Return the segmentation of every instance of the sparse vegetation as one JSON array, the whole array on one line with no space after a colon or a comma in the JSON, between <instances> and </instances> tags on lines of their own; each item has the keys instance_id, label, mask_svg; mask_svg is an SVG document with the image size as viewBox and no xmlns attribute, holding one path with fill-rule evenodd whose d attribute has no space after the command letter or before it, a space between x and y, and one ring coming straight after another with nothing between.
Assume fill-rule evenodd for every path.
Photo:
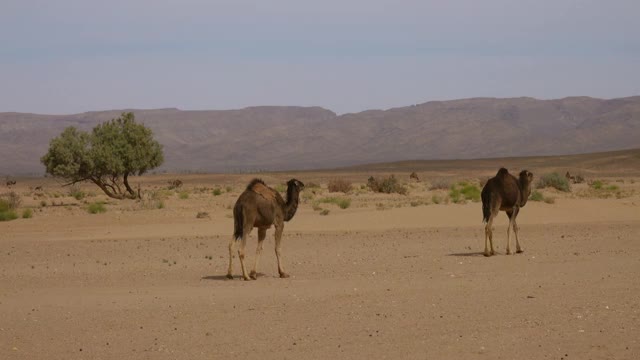
<instances>
[{"instance_id":1,"label":"sparse vegetation","mask_svg":"<svg viewBox=\"0 0 640 360\"><path fill-rule=\"evenodd\" d=\"M222 194L222 190L219 188L215 188L213 191L213 195L216 196L218 196Z\"/></svg>"},{"instance_id":2,"label":"sparse vegetation","mask_svg":"<svg viewBox=\"0 0 640 360\"><path fill-rule=\"evenodd\" d=\"M344 209L348 208L351 204L351 199L349 198L337 197L326 197L328 198L323 198L318 200L317 202L320 203L327 203L334 204L338 206L342 209Z\"/></svg>"},{"instance_id":3,"label":"sparse vegetation","mask_svg":"<svg viewBox=\"0 0 640 360\"><path fill-rule=\"evenodd\" d=\"M107 211L104 202L99 201L89 204L87 210L89 213L94 214L103 213Z\"/></svg>"},{"instance_id":4,"label":"sparse vegetation","mask_svg":"<svg viewBox=\"0 0 640 360\"><path fill-rule=\"evenodd\" d=\"M433 195L431 199L434 204L440 204L442 201L442 197L438 195Z\"/></svg>"},{"instance_id":5,"label":"sparse vegetation","mask_svg":"<svg viewBox=\"0 0 640 360\"><path fill-rule=\"evenodd\" d=\"M415 207L425 204L423 203L425 202L417 200L419 201L411 201L410 203L411 207Z\"/></svg>"},{"instance_id":6,"label":"sparse vegetation","mask_svg":"<svg viewBox=\"0 0 640 360\"><path fill-rule=\"evenodd\" d=\"M208 213L209 212L198 212L196 216L196 218L200 219L204 218L208 218L210 217Z\"/></svg>"},{"instance_id":7,"label":"sparse vegetation","mask_svg":"<svg viewBox=\"0 0 640 360\"><path fill-rule=\"evenodd\" d=\"M275 190L281 193L286 193L287 189L287 185L285 184L278 184L274 187L275 189Z\"/></svg>"},{"instance_id":8,"label":"sparse vegetation","mask_svg":"<svg viewBox=\"0 0 640 360\"><path fill-rule=\"evenodd\" d=\"M571 191L569 183L566 177L562 176L555 172L553 173L545 174L541 176L536 185L536 188L540 189L543 188L551 187L564 192L569 192Z\"/></svg>"},{"instance_id":9,"label":"sparse vegetation","mask_svg":"<svg viewBox=\"0 0 640 360\"><path fill-rule=\"evenodd\" d=\"M352 186L351 182L349 182L343 179L342 179L337 178L330 180L327 187L328 187L329 192L338 192L347 193L352 190Z\"/></svg>"},{"instance_id":10,"label":"sparse vegetation","mask_svg":"<svg viewBox=\"0 0 640 360\"><path fill-rule=\"evenodd\" d=\"M183 200L188 199L189 197L189 192L185 190L184 190L180 192L179 193L179 198Z\"/></svg>"},{"instance_id":11,"label":"sparse vegetation","mask_svg":"<svg viewBox=\"0 0 640 360\"><path fill-rule=\"evenodd\" d=\"M231 186L227 186L226 185L225 190L227 193L231 193L233 191L233 187Z\"/></svg>"},{"instance_id":12,"label":"sparse vegetation","mask_svg":"<svg viewBox=\"0 0 640 360\"><path fill-rule=\"evenodd\" d=\"M543 201L544 199L544 197L542 193L536 190L533 190L530 196L529 200L534 201Z\"/></svg>"},{"instance_id":13,"label":"sparse vegetation","mask_svg":"<svg viewBox=\"0 0 640 360\"><path fill-rule=\"evenodd\" d=\"M599 190L603 188L604 184L601 180L595 180L589 185L594 189Z\"/></svg>"},{"instance_id":14,"label":"sparse vegetation","mask_svg":"<svg viewBox=\"0 0 640 360\"><path fill-rule=\"evenodd\" d=\"M319 214L325 216L329 214L330 212L331 211L327 209L323 209Z\"/></svg>"},{"instance_id":15,"label":"sparse vegetation","mask_svg":"<svg viewBox=\"0 0 640 360\"><path fill-rule=\"evenodd\" d=\"M404 185L400 184L398 180L393 174L388 177L384 178L376 178L372 176L368 180L367 185L371 190L375 192L391 194L392 193L396 193L406 195L408 191Z\"/></svg>"},{"instance_id":16,"label":"sparse vegetation","mask_svg":"<svg viewBox=\"0 0 640 360\"><path fill-rule=\"evenodd\" d=\"M475 185L464 182L460 182L460 183L452 185L449 194L450 199L455 203L461 203L465 201L479 202L481 193L479 188Z\"/></svg>"},{"instance_id":17,"label":"sparse vegetation","mask_svg":"<svg viewBox=\"0 0 640 360\"><path fill-rule=\"evenodd\" d=\"M23 210L22 214L22 218L26 219L34 217L33 216L33 212L31 208L27 208Z\"/></svg>"},{"instance_id":18,"label":"sparse vegetation","mask_svg":"<svg viewBox=\"0 0 640 360\"><path fill-rule=\"evenodd\" d=\"M79 201L80 200L82 200L86 195L80 188L77 184L74 184L70 186L69 191L69 195Z\"/></svg>"},{"instance_id":19,"label":"sparse vegetation","mask_svg":"<svg viewBox=\"0 0 640 360\"><path fill-rule=\"evenodd\" d=\"M183 182L179 179L175 179L173 180L169 180L168 183L169 184L168 189L171 190L176 189L182 186L183 184Z\"/></svg>"},{"instance_id":20,"label":"sparse vegetation","mask_svg":"<svg viewBox=\"0 0 640 360\"><path fill-rule=\"evenodd\" d=\"M545 197L544 200L545 203L550 204L554 204L555 202L555 198L553 197Z\"/></svg>"},{"instance_id":21,"label":"sparse vegetation","mask_svg":"<svg viewBox=\"0 0 640 360\"><path fill-rule=\"evenodd\" d=\"M445 179L435 179L430 183L429 190L449 190L451 187L451 182Z\"/></svg>"},{"instance_id":22,"label":"sparse vegetation","mask_svg":"<svg viewBox=\"0 0 640 360\"><path fill-rule=\"evenodd\" d=\"M5 193L1 195L0 196L0 200L4 201L7 205L9 210L15 210L19 208L22 203L22 198L16 192L12 191L11 192Z\"/></svg>"}]
</instances>

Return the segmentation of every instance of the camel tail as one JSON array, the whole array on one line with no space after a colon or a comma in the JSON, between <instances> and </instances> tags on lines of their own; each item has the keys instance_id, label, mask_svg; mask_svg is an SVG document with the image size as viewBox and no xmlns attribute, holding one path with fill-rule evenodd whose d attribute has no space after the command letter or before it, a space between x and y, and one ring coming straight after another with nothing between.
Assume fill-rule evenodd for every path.
<instances>
[{"instance_id":1,"label":"camel tail","mask_svg":"<svg viewBox=\"0 0 640 360\"><path fill-rule=\"evenodd\" d=\"M491 215L491 195L490 191L483 191L485 190L484 188L481 194L482 204L483 219L483 223L487 223L488 222Z\"/></svg>"},{"instance_id":2,"label":"camel tail","mask_svg":"<svg viewBox=\"0 0 640 360\"><path fill-rule=\"evenodd\" d=\"M241 206L235 206L234 209L234 232L233 236L236 241L241 239L243 235L243 231L244 215Z\"/></svg>"}]
</instances>

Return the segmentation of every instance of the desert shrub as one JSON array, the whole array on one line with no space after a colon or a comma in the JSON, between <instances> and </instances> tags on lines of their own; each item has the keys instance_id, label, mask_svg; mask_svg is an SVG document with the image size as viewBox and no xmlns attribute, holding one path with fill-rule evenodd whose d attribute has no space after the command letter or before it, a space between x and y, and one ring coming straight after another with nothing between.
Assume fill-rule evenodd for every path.
<instances>
[{"instance_id":1,"label":"desert shrub","mask_svg":"<svg viewBox=\"0 0 640 360\"><path fill-rule=\"evenodd\" d=\"M589 185L594 189L599 190L603 188L604 184L601 180L595 180Z\"/></svg>"},{"instance_id":2,"label":"desert shrub","mask_svg":"<svg viewBox=\"0 0 640 360\"><path fill-rule=\"evenodd\" d=\"M7 193L0 195L0 200L3 200L6 204L10 210L14 210L18 208L22 203L22 199L16 192L12 191Z\"/></svg>"},{"instance_id":3,"label":"desert shrub","mask_svg":"<svg viewBox=\"0 0 640 360\"><path fill-rule=\"evenodd\" d=\"M319 203L329 203L334 204L338 206L342 209L344 209L348 208L351 204L351 199L349 198L333 197L329 197L318 200Z\"/></svg>"},{"instance_id":4,"label":"desert shrub","mask_svg":"<svg viewBox=\"0 0 640 360\"><path fill-rule=\"evenodd\" d=\"M222 190L219 188L217 188L213 190L213 194L214 196L218 196L222 194Z\"/></svg>"},{"instance_id":5,"label":"desert shrub","mask_svg":"<svg viewBox=\"0 0 640 360\"><path fill-rule=\"evenodd\" d=\"M352 188L352 183L342 179L337 178L329 181L328 186L329 193L330 192L339 192L348 193Z\"/></svg>"},{"instance_id":6,"label":"desert shrub","mask_svg":"<svg viewBox=\"0 0 640 360\"><path fill-rule=\"evenodd\" d=\"M172 190L180 187L184 184L183 183L180 179L176 179L172 180L169 180L168 183L169 184L168 189Z\"/></svg>"},{"instance_id":7,"label":"desert shrub","mask_svg":"<svg viewBox=\"0 0 640 360\"><path fill-rule=\"evenodd\" d=\"M313 192L303 192L302 197L302 198L304 202L308 202L308 201L313 199L314 197L314 196Z\"/></svg>"},{"instance_id":8,"label":"desert shrub","mask_svg":"<svg viewBox=\"0 0 640 360\"><path fill-rule=\"evenodd\" d=\"M104 203L100 201L96 202L95 202L88 205L87 210L89 213L94 214L103 213L107 211L107 210Z\"/></svg>"},{"instance_id":9,"label":"desert shrub","mask_svg":"<svg viewBox=\"0 0 640 360\"><path fill-rule=\"evenodd\" d=\"M533 190L531 194L529 199L532 201L543 201L544 199L544 197L542 193L536 190Z\"/></svg>"},{"instance_id":10,"label":"desert shrub","mask_svg":"<svg viewBox=\"0 0 640 360\"><path fill-rule=\"evenodd\" d=\"M77 184L74 184L69 187L68 195L78 200L82 200L86 195L80 188Z\"/></svg>"},{"instance_id":11,"label":"desert shrub","mask_svg":"<svg viewBox=\"0 0 640 360\"><path fill-rule=\"evenodd\" d=\"M200 219L203 218L209 218L209 214L206 212L198 212L196 216L196 218Z\"/></svg>"},{"instance_id":12,"label":"desert shrub","mask_svg":"<svg viewBox=\"0 0 640 360\"><path fill-rule=\"evenodd\" d=\"M8 221L17 219L18 217L17 213L13 210L8 210L4 211L0 211L0 221Z\"/></svg>"},{"instance_id":13,"label":"desert shrub","mask_svg":"<svg viewBox=\"0 0 640 360\"><path fill-rule=\"evenodd\" d=\"M278 184L275 186L275 190L281 193L286 193L287 189L287 185L285 184Z\"/></svg>"},{"instance_id":14,"label":"desert shrub","mask_svg":"<svg viewBox=\"0 0 640 360\"><path fill-rule=\"evenodd\" d=\"M141 207L144 209L161 209L165 207L164 199L169 195L164 191L152 191L148 192L144 192L140 200Z\"/></svg>"},{"instance_id":15,"label":"desert shrub","mask_svg":"<svg viewBox=\"0 0 640 360\"><path fill-rule=\"evenodd\" d=\"M606 187L606 190L611 191L617 191L619 190L619 186L615 185L610 185Z\"/></svg>"},{"instance_id":16,"label":"desert shrub","mask_svg":"<svg viewBox=\"0 0 640 360\"><path fill-rule=\"evenodd\" d=\"M32 218L33 214L33 212L31 208L27 208L23 210L22 214L22 218L28 219L26 218Z\"/></svg>"},{"instance_id":17,"label":"desert shrub","mask_svg":"<svg viewBox=\"0 0 640 360\"><path fill-rule=\"evenodd\" d=\"M555 198L553 197L545 197L544 200L545 203L550 204L554 204L555 202Z\"/></svg>"},{"instance_id":18,"label":"desert shrub","mask_svg":"<svg viewBox=\"0 0 640 360\"><path fill-rule=\"evenodd\" d=\"M40 206L42 207L46 207L47 205L47 201L45 200L41 200L40 202Z\"/></svg>"},{"instance_id":19,"label":"desert shrub","mask_svg":"<svg viewBox=\"0 0 640 360\"><path fill-rule=\"evenodd\" d=\"M391 194L392 193L396 193L404 195L407 194L407 189L404 185L400 184L398 180L393 174L388 177L384 178L378 178L370 177L368 180L367 185L371 190L375 192Z\"/></svg>"},{"instance_id":20,"label":"desert shrub","mask_svg":"<svg viewBox=\"0 0 640 360\"><path fill-rule=\"evenodd\" d=\"M318 214L325 216L329 214L330 210L326 209L324 209Z\"/></svg>"},{"instance_id":21,"label":"desert shrub","mask_svg":"<svg viewBox=\"0 0 640 360\"><path fill-rule=\"evenodd\" d=\"M321 187L320 185L314 182L310 182L305 185L305 189L320 189Z\"/></svg>"},{"instance_id":22,"label":"desert shrub","mask_svg":"<svg viewBox=\"0 0 640 360\"><path fill-rule=\"evenodd\" d=\"M574 176L573 182L577 184L583 183L585 182L585 178L581 175L580 176L579 174Z\"/></svg>"},{"instance_id":23,"label":"desert shrub","mask_svg":"<svg viewBox=\"0 0 640 360\"><path fill-rule=\"evenodd\" d=\"M179 194L179 198L185 200L183 199L188 199L189 197L189 193L186 191L181 191Z\"/></svg>"},{"instance_id":24,"label":"desert shrub","mask_svg":"<svg viewBox=\"0 0 640 360\"><path fill-rule=\"evenodd\" d=\"M464 183L460 183L461 189L461 193L467 201L468 200L469 200L473 202L480 202L481 192L479 188L472 184Z\"/></svg>"},{"instance_id":25,"label":"desert shrub","mask_svg":"<svg viewBox=\"0 0 640 360\"><path fill-rule=\"evenodd\" d=\"M452 185L449 194L450 199L455 203L464 202L462 201L466 200L474 202L479 202L481 193L479 188L472 184L465 182L461 182L456 185Z\"/></svg>"},{"instance_id":26,"label":"desert shrub","mask_svg":"<svg viewBox=\"0 0 640 360\"><path fill-rule=\"evenodd\" d=\"M412 207L416 207L424 204L423 201L411 201L410 204Z\"/></svg>"},{"instance_id":27,"label":"desert shrub","mask_svg":"<svg viewBox=\"0 0 640 360\"><path fill-rule=\"evenodd\" d=\"M451 182L445 179L436 179L430 182L429 190L449 190L451 186Z\"/></svg>"},{"instance_id":28,"label":"desert shrub","mask_svg":"<svg viewBox=\"0 0 640 360\"><path fill-rule=\"evenodd\" d=\"M440 204L442 202L442 198L438 195L433 195L431 199L434 204Z\"/></svg>"},{"instance_id":29,"label":"desert shrub","mask_svg":"<svg viewBox=\"0 0 640 360\"><path fill-rule=\"evenodd\" d=\"M458 203L462 201L463 199L462 195L459 189L454 185L455 186L452 186L449 193L449 197L454 203Z\"/></svg>"},{"instance_id":30,"label":"desert shrub","mask_svg":"<svg viewBox=\"0 0 640 360\"><path fill-rule=\"evenodd\" d=\"M231 193L233 191L233 187L231 186L227 186L226 185L225 190L227 193Z\"/></svg>"},{"instance_id":31,"label":"desert shrub","mask_svg":"<svg viewBox=\"0 0 640 360\"><path fill-rule=\"evenodd\" d=\"M536 188L542 188L551 187L564 192L570 192L570 186L567 178L555 172L553 173L545 174L541 176L536 185Z\"/></svg>"},{"instance_id":32,"label":"desert shrub","mask_svg":"<svg viewBox=\"0 0 640 360\"><path fill-rule=\"evenodd\" d=\"M319 203L315 202L312 205L312 209L315 211L321 211L322 209L319 205Z\"/></svg>"}]
</instances>

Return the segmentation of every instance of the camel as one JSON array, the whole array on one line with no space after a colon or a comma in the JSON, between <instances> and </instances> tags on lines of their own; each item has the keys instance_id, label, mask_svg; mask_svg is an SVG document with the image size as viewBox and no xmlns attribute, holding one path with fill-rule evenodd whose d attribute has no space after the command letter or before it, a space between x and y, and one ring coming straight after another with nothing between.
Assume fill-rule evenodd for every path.
<instances>
[{"instance_id":1,"label":"camel","mask_svg":"<svg viewBox=\"0 0 640 360\"><path fill-rule=\"evenodd\" d=\"M281 278L286 278L290 276L284 271L281 260L281 240L285 222L290 221L296 213L299 201L299 194L304 188L304 184L298 180L292 179L287 182L287 195L286 203L279 192L269 187L261 179L253 179L248 185L246 189L239 197L233 209L234 219L234 233L229 245L229 264L227 278L233 279L232 270L232 260L236 240L240 240L240 247L238 251L244 280L257 279L257 267L262 251L267 229L274 225L275 229L275 250L278 266L278 271ZM254 266L248 276L244 262L246 241L253 227L258 227L258 242Z\"/></svg>"},{"instance_id":2,"label":"camel","mask_svg":"<svg viewBox=\"0 0 640 360\"><path fill-rule=\"evenodd\" d=\"M416 172L412 172L410 175L410 180L415 180L416 182L420 182L420 180L418 174Z\"/></svg>"},{"instance_id":3,"label":"camel","mask_svg":"<svg viewBox=\"0 0 640 360\"><path fill-rule=\"evenodd\" d=\"M509 219L509 224L507 230L507 241L506 254L511 255L510 242L510 229L513 228L516 240L516 253L522 253L523 251L519 243L518 234L518 227L516 221L520 208L524 207L531 193L531 185L533 178L533 174L526 170L521 171L518 178L510 174L507 169L501 168L495 176L487 181L481 192L483 216L483 222L486 222L485 231L485 245L484 256L490 256L495 254L492 238L492 223L494 218L498 215L499 211L505 211ZM489 253L488 243L490 243L491 250Z\"/></svg>"}]
</instances>

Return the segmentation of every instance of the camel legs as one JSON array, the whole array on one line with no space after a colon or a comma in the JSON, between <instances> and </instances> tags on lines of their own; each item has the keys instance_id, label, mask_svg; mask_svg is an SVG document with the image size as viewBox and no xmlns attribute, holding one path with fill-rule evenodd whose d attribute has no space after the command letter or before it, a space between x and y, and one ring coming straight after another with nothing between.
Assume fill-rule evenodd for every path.
<instances>
[{"instance_id":1,"label":"camel legs","mask_svg":"<svg viewBox=\"0 0 640 360\"><path fill-rule=\"evenodd\" d=\"M289 276L284 270L282 266L281 255L281 243L284 224L280 224L275 226L275 251L277 259L278 267L278 271L281 278L288 278Z\"/></svg>"},{"instance_id":2,"label":"camel legs","mask_svg":"<svg viewBox=\"0 0 640 360\"><path fill-rule=\"evenodd\" d=\"M490 256L495 254L494 247L493 249L492 232L492 224L494 217L494 213L492 212L485 226L485 243L484 256ZM490 252L489 250L489 246L487 245L490 245Z\"/></svg>"},{"instance_id":3,"label":"camel legs","mask_svg":"<svg viewBox=\"0 0 640 360\"><path fill-rule=\"evenodd\" d=\"M516 237L516 244L517 252L522 252L518 240L517 235L517 231L516 218L519 211L519 207L514 207L513 209L506 212L509 219L509 222L507 230L507 243L506 254L508 255L512 254L510 247L510 231L513 227L513 231Z\"/></svg>"},{"instance_id":4,"label":"camel legs","mask_svg":"<svg viewBox=\"0 0 640 360\"><path fill-rule=\"evenodd\" d=\"M240 248L238 249L238 253L241 265L243 277L244 280L250 280L246 268L244 260L245 260L245 250L247 239L253 227L253 221L246 223L243 230L243 234L240 243Z\"/></svg>"},{"instance_id":5,"label":"camel legs","mask_svg":"<svg viewBox=\"0 0 640 360\"><path fill-rule=\"evenodd\" d=\"M227 276L228 279L233 279L232 268L232 262L234 250L234 246L236 241L234 236L233 235L228 246L229 250L229 262Z\"/></svg>"},{"instance_id":6,"label":"camel legs","mask_svg":"<svg viewBox=\"0 0 640 360\"><path fill-rule=\"evenodd\" d=\"M266 228L259 228L258 231L258 243L256 253L255 261L253 269L250 274L250 277L255 280L257 279L257 269L260 257L263 250L263 241L265 240L266 236Z\"/></svg>"},{"instance_id":7,"label":"camel legs","mask_svg":"<svg viewBox=\"0 0 640 360\"><path fill-rule=\"evenodd\" d=\"M515 211L512 218L513 224L513 230L515 235L516 243L516 253L522 253L523 251L519 243L518 234L519 228L516 222L516 218L519 211L519 209Z\"/></svg>"}]
</instances>

